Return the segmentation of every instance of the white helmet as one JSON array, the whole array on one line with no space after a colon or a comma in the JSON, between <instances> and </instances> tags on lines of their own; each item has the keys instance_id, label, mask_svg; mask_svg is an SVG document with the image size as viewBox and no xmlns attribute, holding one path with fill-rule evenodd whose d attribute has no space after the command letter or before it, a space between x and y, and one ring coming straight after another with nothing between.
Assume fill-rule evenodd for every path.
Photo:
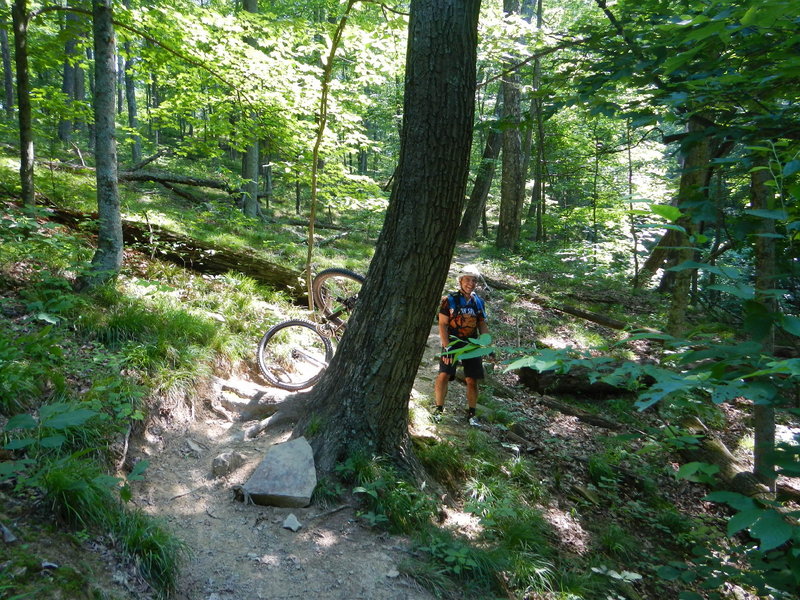
<instances>
[{"instance_id":1,"label":"white helmet","mask_svg":"<svg viewBox=\"0 0 800 600\"><path fill-rule=\"evenodd\" d=\"M468 276L473 277L479 280L481 279L481 275L479 270L476 265L466 265L459 270L457 277L457 281L460 287L461 280L463 277Z\"/></svg>"}]
</instances>

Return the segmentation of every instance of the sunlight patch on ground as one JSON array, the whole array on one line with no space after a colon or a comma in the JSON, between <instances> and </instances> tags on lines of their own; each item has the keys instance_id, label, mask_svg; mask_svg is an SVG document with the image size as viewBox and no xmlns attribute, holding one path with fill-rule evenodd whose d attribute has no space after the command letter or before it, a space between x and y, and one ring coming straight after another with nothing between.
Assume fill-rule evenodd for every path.
<instances>
[{"instance_id":1,"label":"sunlight patch on ground","mask_svg":"<svg viewBox=\"0 0 800 600\"><path fill-rule=\"evenodd\" d=\"M340 536L329 530L313 531L314 540L315 545L324 548L332 547L341 541Z\"/></svg>"},{"instance_id":2,"label":"sunlight patch on ground","mask_svg":"<svg viewBox=\"0 0 800 600\"><path fill-rule=\"evenodd\" d=\"M471 539L477 539L483 531L483 527L480 523L480 519L473 514L460 511L444 506L443 510L445 517L443 524L445 528L457 531L462 534Z\"/></svg>"},{"instance_id":3,"label":"sunlight patch on ground","mask_svg":"<svg viewBox=\"0 0 800 600\"><path fill-rule=\"evenodd\" d=\"M544 517L557 533L559 539L564 546L571 551L583 556L590 548L590 535L574 517L556 507L549 507L543 513Z\"/></svg>"}]
</instances>

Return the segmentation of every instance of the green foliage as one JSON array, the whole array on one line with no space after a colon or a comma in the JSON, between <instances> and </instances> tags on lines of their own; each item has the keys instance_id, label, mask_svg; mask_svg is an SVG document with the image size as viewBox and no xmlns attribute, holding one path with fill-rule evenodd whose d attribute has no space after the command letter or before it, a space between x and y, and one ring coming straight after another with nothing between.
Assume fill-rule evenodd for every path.
<instances>
[{"instance_id":1,"label":"green foliage","mask_svg":"<svg viewBox=\"0 0 800 600\"><path fill-rule=\"evenodd\" d=\"M365 508L361 515L371 526L386 526L390 531L408 533L429 525L438 509L436 502L429 493L401 478L393 468L386 466L380 466L372 480L365 480L361 485L354 488L353 492L362 498Z\"/></svg>"},{"instance_id":2,"label":"green foliage","mask_svg":"<svg viewBox=\"0 0 800 600\"><path fill-rule=\"evenodd\" d=\"M87 459L92 449L87 448L69 453L64 452L77 433L85 438L85 430L98 421L103 422L103 415L83 404L54 403L40 407L38 421L25 412L11 418L5 426L6 441L4 449L25 452L20 458L0 463L0 481L15 480L15 492L35 491L41 493L57 516L70 526L79 529L98 529L111 531L118 537L125 552L136 558L144 577L162 594L169 595L175 588L178 564L186 556L186 547L151 518L140 512L127 510L120 501L130 499L129 488L120 479L103 474L96 462ZM128 481L139 480L148 463L142 462L129 474Z\"/></svg>"}]
</instances>

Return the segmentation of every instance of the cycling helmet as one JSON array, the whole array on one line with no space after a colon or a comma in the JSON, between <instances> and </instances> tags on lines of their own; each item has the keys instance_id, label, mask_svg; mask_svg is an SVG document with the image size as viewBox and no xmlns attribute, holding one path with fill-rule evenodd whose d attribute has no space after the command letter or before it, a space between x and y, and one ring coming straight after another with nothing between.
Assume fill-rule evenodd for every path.
<instances>
[{"instance_id":1,"label":"cycling helmet","mask_svg":"<svg viewBox=\"0 0 800 600\"><path fill-rule=\"evenodd\" d=\"M457 277L457 281L460 286L461 279L466 276L470 276L480 280L481 276L479 269L474 265L466 265L459 270Z\"/></svg>"}]
</instances>

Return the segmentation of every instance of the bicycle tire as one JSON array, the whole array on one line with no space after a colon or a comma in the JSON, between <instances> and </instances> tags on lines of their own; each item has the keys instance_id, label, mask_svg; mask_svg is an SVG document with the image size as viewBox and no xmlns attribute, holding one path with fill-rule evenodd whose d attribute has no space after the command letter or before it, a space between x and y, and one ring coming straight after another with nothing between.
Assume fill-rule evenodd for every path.
<instances>
[{"instance_id":1,"label":"bicycle tire","mask_svg":"<svg viewBox=\"0 0 800 600\"><path fill-rule=\"evenodd\" d=\"M362 275L343 268L330 268L322 271L316 275L312 282L312 294L314 306L323 313L327 320L337 326L344 324L349 317L354 307L359 293L365 279Z\"/></svg>"},{"instance_id":2,"label":"bicycle tire","mask_svg":"<svg viewBox=\"0 0 800 600\"><path fill-rule=\"evenodd\" d=\"M312 386L321 378L334 353L330 339L319 332L315 323L299 319L292 319L276 324L267 331L259 342L257 354L258 364L262 375L272 386L289 391L301 390Z\"/></svg>"}]
</instances>

